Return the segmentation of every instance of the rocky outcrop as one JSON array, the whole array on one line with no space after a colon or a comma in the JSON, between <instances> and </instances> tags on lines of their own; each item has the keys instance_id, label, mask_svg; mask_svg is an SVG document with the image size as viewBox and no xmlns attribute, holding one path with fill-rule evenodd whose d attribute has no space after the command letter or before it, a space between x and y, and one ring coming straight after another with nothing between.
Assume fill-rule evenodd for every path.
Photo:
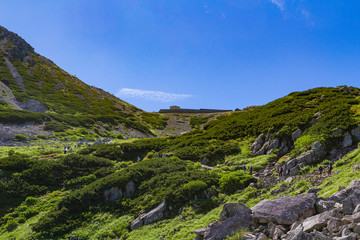
<instances>
[{"instance_id":1,"label":"rocky outcrop","mask_svg":"<svg viewBox=\"0 0 360 240\"><path fill-rule=\"evenodd\" d=\"M127 183L126 188L126 192L125 190L126 197L131 197L135 192L136 191L135 184L133 181L131 181Z\"/></svg>"},{"instance_id":2,"label":"rocky outcrop","mask_svg":"<svg viewBox=\"0 0 360 240\"><path fill-rule=\"evenodd\" d=\"M265 200L261 202L252 208L253 216L255 222L262 224L272 222L277 224L286 225L290 225L299 220L304 219L315 214L316 213L315 209L316 195L314 194L305 194L297 196L291 196L281 197L276 199L270 200Z\"/></svg>"},{"instance_id":3,"label":"rocky outcrop","mask_svg":"<svg viewBox=\"0 0 360 240\"><path fill-rule=\"evenodd\" d=\"M310 150L297 157L293 159L288 160L286 164L286 169L290 169L290 174L292 175L296 175L299 173L300 167L303 167L314 163L321 157L325 156L327 152L326 151L324 146L318 141L312 145L312 146Z\"/></svg>"},{"instance_id":4,"label":"rocky outcrop","mask_svg":"<svg viewBox=\"0 0 360 240\"><path fill-rule=\"evenodd\" d=\"M143 214L142 214L135 219L131 224L131 230L134 230L139 228L145 225L151 224L159 220L164 217L164 212L166 209L166 204L165 199L164 201L154 209L147 213Z\"/></svg>"},{"instance_id":5,"label":"rocky outcrop","mask_svg":"<svg viewBox=\"0 0 360 240\"><path fill-rule=\"evenodd\" d=\"M224 239L233 232L243 228L249 228L252 224L251 210L245 204L239 203L230 203L224 205L223 209L220 215L220 220L213 224L209 224L207 228L199 229L194 231L195 234L197 234L197 240L220 240Z\"/></svg>"},{"instance_id":6,"label":"rocky outcrop","mask_svg":"<svg viewBox=\"0 0 360 240\"><path fill-rule=\"evenodd\" d=\"M251 144L250 149L253 153L254 156L262 155L267 154L271 154L275 149L279 149L278 154L280 156L284 155L289 152L292 146L292 143L286 139L275 138L271 138L271 136L262 134Z\"/></svg>"},{"instance_id":7,"label":"rocky outcrop","mask_svg":"<svg viewBox=\"0 0 360 240\"><path fill-rule=\"evenodd\" d=\"M104 195L105 202L106 201L115 201L119 199L120 198L122 198L122 194L123 195L121 190L120 188L120 191L118 187L112 187L111 189L107 190L105 190L103 195Z\"/></svg>"}]
</instances>

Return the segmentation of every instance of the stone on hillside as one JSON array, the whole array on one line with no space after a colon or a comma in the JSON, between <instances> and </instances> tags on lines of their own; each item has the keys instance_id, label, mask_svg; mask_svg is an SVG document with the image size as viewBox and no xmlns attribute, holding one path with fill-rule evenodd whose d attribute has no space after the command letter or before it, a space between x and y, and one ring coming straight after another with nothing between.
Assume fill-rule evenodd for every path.
<instances>
[{"instance_id":1,"label":"stone on hillside","mask_svg":"<svg viewBox=\"0 0 360 240\"><path fill-rule=\"evenodd\" d=\"M105 201L115 201L120 198L122 197L122 191L117 188L118 187L112 187L111 189L107 190L105 190L103 196L104 194Z\"/></svg>"},{"instance_id":2,"label":"stone on hillside","mask_svg":"<svg viewBox=\"0 0 360 240\"><path fill-rule=\"evenodd\" d=\"M356 224L354 228L353 227L353 232L359 234L360 236L360 224Z\"/></svg>"},{"instance_id":3,"label":"stone on hillside","mask_svg":"<svg viewBox=\"0 0 360 240\"><path fill-rule=\"evenodd\" d=\"M358 127L352 130L351 131L352 136L354 136L357 141L360 141L360 127Z\"/></svg>"},{"instance_id":4,"label":"stone on hillside","mask_svg":"<svg viewBox=\"0 0 360 240\"><path fill-rule=\"evenodd\" d=\"M334 217L341 217L336 212L332 211L328 211L323 213L312 216L306 219L296 228L305 232L310 232L314 230L314 229L318 230L322 230L325 226L326 227L329 220Z\"/></svg>"},{"instance_id":5,"label":"stone on hillside","mask_svg":"<svg viewBox=\"0 0 360 240\"><path fill-rule=\"evenodd\" d=\"M286 240L313 240L312 235L308 233L304 232L300 230L291 230L293 231L289 231L287 234Z\"/></svg>"},{"instance_id":6,"label":"stone on hillside","mask_svg":"<svg viewBox=\"0 0 360 240\"><path fill-rule=\"evenodd\" d=\"M355 208L353 212L353 214L360 212L360 204L358 204Z\"/></svg>"},{"instance_id":7,"label":"stone on hillside","mask_svg":"<svg viewBox=\"0 0 360 240\"><path fill-rule=\"evenodd\" d=\"M244 204L240 202L238 203L231 203L225 204L221 213L220 214L220 219L221 221L232 217L240 217L247 221L251 220L251 209L249 208Z\"/></svg>"},{"instance_id":8,"label":"stone on hillside","mask_svg":"<svg viewBox=\"0 0 360 240\"><path fill-rule=\"evenodd\" d=\"M335 193L329 197L329 199L340 203L344 200L349 196L350 196L355 189L360 189L360 180L354 180L344 189L340 191Z\"/></svg>"},{"instance_id":9,"label":"stone on hillside","mask_svg":"<svg viewBox=\"0 0 360 240\"><path fill-rule=\"evenodd\" d=\"M350 133L347 133L344 138L342 143L342 147L345 148L351 146L353 143L352 137Z\"/></svg>"},{"instance_id":10,"label":"stone on hillside","mask_svg":"<svg viewBox=\"0 0 360 240\"><path fill-rule=\"evenodd\" d=\"M220 240L225 238L232 233L240 229L249 228L252 224L251 209L244 204L240 203L231 203L229 204L225 204L221 213L220 214L220 221L213 224L209 224L207 228L194 231L198 235L197 239L202 239Z\"/></svg>"},{"instance_id":11,"label":"stone on hillside","mask_svg":"<svg viewBox=\"0 0 360 240\"><path fill-rule=\"evenodd\" d=\"M252 149L253 153L255 153L259 151L262 147L265 141L265 136L266 135L262 134L254 141L255 142L251 144L250 149L251 151Z\"/></svg>"},{"instance_id":12,"label":"stone on hillside","mask_svg":"<svg viewBox=\"0 0 360 240\"><path fill-rule=\"evenodd\" d=\"M320 141L318 141L314 143L311 148L313 152L313 156L317 159L316 160L321 157L325 155L326 155L326 151L324 146L322 145Z\"/></svg>"},{"instance_id":13,"label":"stone on hillside","mask_svg":"<svg viewBox=\"0 0 360 240\"><path fill-rule=\"evenodd\" d=\"M329 211L335 208L335 206L336 202L334 201L329 200L331 201L322 200L322 199L318 201L317 201L315 205L317 212L322 213L328 211Z\"/></svg>"},{"instance_id":14,"label":"stone on hillside","mask_svg":"<svg viewBox=\"0 0 360 240\"><path fill-rule=\"evenodd\" d=\"M357 239L356 234L352 233L352 234L346 236L338 237L334 238L334 240L356 240Z\"/></svg>"},{"instance_id":15,"label":"stone on hillside","mask_svg":"<svg viewBox=\"0 0 360 240\"><path fill-rule=\"evenodd\" d=\"M341 220L343 219L336 218L332 218L328 221L327 226L327 228L329 231L331 233L340 231L342 228L344 224L345 226L345 221Z\"/></svg>"},{"instance_id":16,"label":"stone on hillside","mask_svg":"<svg viewBox=\"0 0 360 240\"><path fill-rule=\"evenodd\" d=\"M318 188L310 188L307 193L315 193L316 194L317 193L322 189Z\"/></svg>"},{"instance_id":17,"label":"stone on hillside","mask_svg":"<svg viewBox=\"0 0 360 240\"><path fill-rule=\"evenodd\" d=\"M315 214L315 206L316 196L313 194L302 194L304 195L281 197L276 199L270 200L264 200L262 201L252 208L254 221L260 223L266 223L271 222L279 224L290 225L296 221L300 219L304 219L311 216Z\"/></svg>"},{"instance_id":18,"label":"stone on hillside","mask_svg":"<svg viewBox=\"0 0 360 240\"><path fill-rule=\"evenodd\" d=\"M316 240L331 240L331 238L316 230L312 230L314 231L310 234L315 237Z\"/></svg>"},{"instance_id":19,"label":"stone on hillside","mask_svg":"<svg viewBox=\"0 0 360 240\"><path fill-rule=\"evenodd\" d=\"M135 188L135 183L132 181L131 181L127 183L126 188L126 197L130 197L134 194L136 189Z\"/></svg>"},{"instance_id":20,"label":"stone on hillside","mask_svg":"<svg viewBox=\"0 0 360 240\"><path fill-rule=\"evenodd\" d=\"M276 240L277 239L281 239L281 237L286 231L287 230L280 225L278 225L272 224L272 228L271 226L269 233L269 238Z\"/></svg>"},{"instance_id":21,"label":"stone on hillside","mask_svg":"<svg viewBox=\"0 0 360 240\"><path fill-rule=\"evenodd\" d=\"M166 209L166 204L165 199L164 201L154 209L147 213L143 214L142 214L131 223L131 230L135 230L135 229L139 228L144 225L151 224L161 219L164 215L163 211L167 210Z\"/></svg>"},{"instance_id":22,"label":"stone on hillside","mask_svg":"<svg viewBox=\"0 0 360 240\"><path fill-rule=\"evenodd\" d=\"M359 204L360 204L360 189L355 189L349 196L342 201L344 213L347 214L352 214L354 211L355 207Z\"/></svg>"},{"instance_id":23,"label":"stone on hillside","mask_svg":"<svg viewBox=\"0 0 360 240\"><path fill-rule=\"evenodd\" d=\"M293 142L294 142L299 138L301 137L302 131L299 129L298 129L292 133L291 136Z\"/></svg>"},{"instance_id":24,"label":"stone on hillside","mask_svg":"<svg viewBox=\"0 0 360 240\"><path fill-rule=\"evenodd\" d=\"M268 240L267 236L263 233L261 233L257 236L256 240Z\"/></svg>"}]
</instances>

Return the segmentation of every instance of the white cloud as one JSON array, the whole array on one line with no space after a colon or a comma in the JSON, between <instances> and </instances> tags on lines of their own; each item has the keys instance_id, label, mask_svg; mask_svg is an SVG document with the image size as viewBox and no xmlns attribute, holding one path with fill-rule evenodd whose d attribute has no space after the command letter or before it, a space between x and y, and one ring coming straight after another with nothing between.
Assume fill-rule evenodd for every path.
<instances>
[{"instance_id":1,"label":"white cloud","mask_svg":"<svg viewBox=\"0 0 360 240\"><path fill-rule=\"evenodd\" d=\"M185 94L179 94L169 93L158 91L153 91L136 89L122 88L116 95L117 97L122 98L139 98L147 100L163 102L171 102L173 101L186 99L192 97L191 95Z\"/></svg>"},{"instance_id":2,"label":"white cloud","mask_svg":"<svg viewBox=\"0 0 360 240\"><path fill-rule=\"evenodd\" d=\"M284 11L285 7L285 0L268 0L275 5L282 11Z\"/></svg>"}]
</instances>

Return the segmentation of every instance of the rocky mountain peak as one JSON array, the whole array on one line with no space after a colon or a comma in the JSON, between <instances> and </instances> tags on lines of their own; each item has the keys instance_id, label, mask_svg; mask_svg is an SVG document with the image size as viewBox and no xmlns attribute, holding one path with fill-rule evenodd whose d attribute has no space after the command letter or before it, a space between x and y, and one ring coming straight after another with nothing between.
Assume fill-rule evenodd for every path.
<instances>
[{"instance_id":1,"label":"rocky mountain peak","mask_svg":"<svg viewBox=\"0 0 360 240\"><path fill-rule=\"evenodd\" d=\"M34 48L27 43L23 38L1 26L0 27L0 53L9 58L12 59L20 58L23 62L25 62L31 58L30 54L34 52Z\"/></svg>"}]
</instances>

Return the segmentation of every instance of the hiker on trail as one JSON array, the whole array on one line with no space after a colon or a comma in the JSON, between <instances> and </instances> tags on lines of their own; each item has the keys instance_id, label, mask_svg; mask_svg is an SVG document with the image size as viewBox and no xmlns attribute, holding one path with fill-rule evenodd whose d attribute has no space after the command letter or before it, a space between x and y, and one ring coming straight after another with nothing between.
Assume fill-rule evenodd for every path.
<instances>
[{"instance_id":1,"label":"hiker on trail","mask_svg":"<svg viewBox=\"0 0 360 240\"><path fill-rule=\"evenodd\" d=\"M253 166L251 165L249 169L249 172L251 176L253 171Z\"/></svg>"},{"instance_id":2,"label":"hiker on trail","mask_svg":"<svg viewBox=\"0 0 360 240\"><path fill-rule=\"evenodd\" d=\"M283 175L283 171L284 171L283 167L280 167L279 174L279 176L282 176Z\"/></svg>"},{"instance_id":3,"label":"hiker on trail","mask_svg":"<svg viewBox=\"0 0 360 240\"><path fill-rule=\"evenodd\" d=\"M329 163L328 168L328 176L331 175L332 168L333 168L331 163L330 165Z\"/></svg>"},{"instance_id":4,"label":"hiker on trail","mask_svg":"<svg viewBox=\"0 0 360 240\"><path fill-rule=\"evenodd\" d=\"M246 171L246 165L244 165L243 168L244 171Z\"/></svg>"},{"instance_id":5,"label":"hiker on trail","mask_svg":"<svg viewBox=\"0 0 360 240\"><path fill-rule=\"evenodd\" d=\"M323 169L321 165L318 170L319 170L319 174L321 178L322 174Z\"/></svg>"},{"instance_id":6,"label":"hiker on trail","mask_svg":"<svg viewBox=\"0 0 360 240\"><path fill-rule=\"evenodd\" d=\"M68 153L67 152L67 148L64 148L64 154Z\"/></svg>"},{"instance_id":7,"label":"hiker on trail","mask_svg":"<svg viewBox=\"0 0 360 240\"><path fill-rule=\"evenodd\" d=\"M140 162L141 158L140 160L140 156L137 157L137 162Z\"/></svg>"},{"instance_id":8,"label":"hiker on trail","mask_svg":"<svg viewBox=\"0 0 360 240\"><path fill-rule=\"evenodd\" d=\"M289 178L290 174L290 170L289 167L286 171L286 176L288 176Z\"/></svg>"}]
</instances>

